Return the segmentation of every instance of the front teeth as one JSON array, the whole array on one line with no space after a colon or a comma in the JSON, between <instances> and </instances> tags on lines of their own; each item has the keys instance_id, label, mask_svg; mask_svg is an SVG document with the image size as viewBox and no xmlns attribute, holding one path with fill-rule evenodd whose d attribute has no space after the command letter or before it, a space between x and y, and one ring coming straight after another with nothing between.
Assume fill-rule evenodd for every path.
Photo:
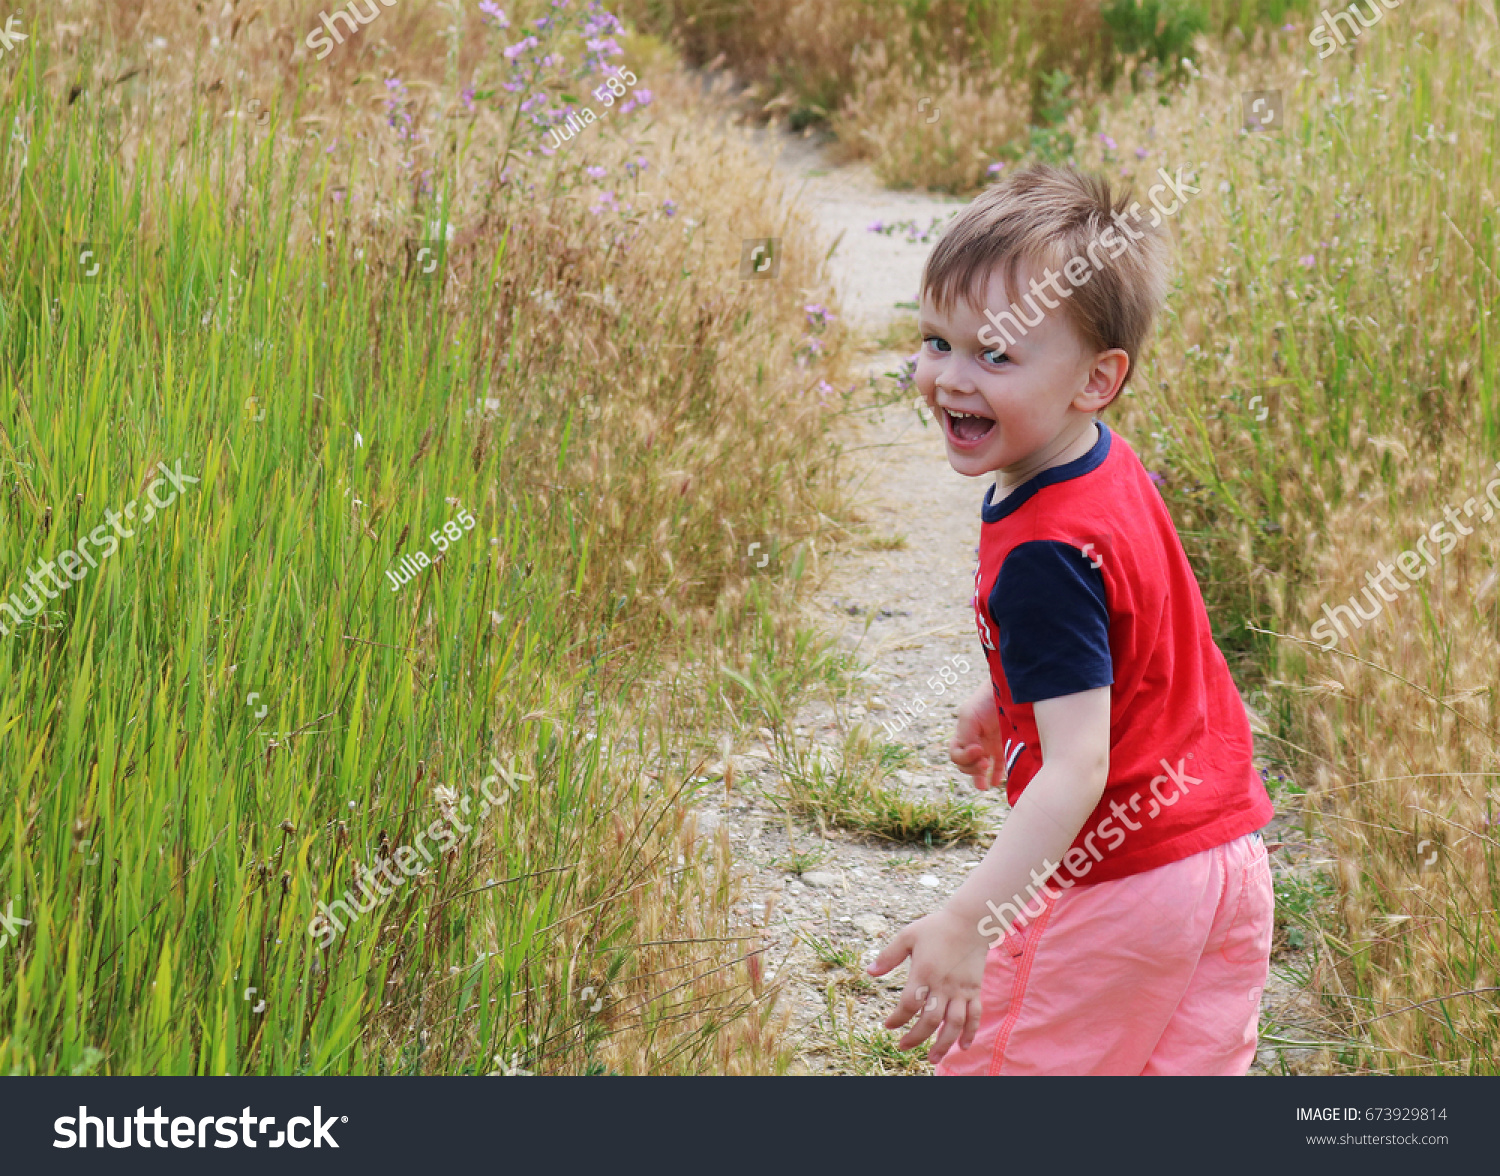
<instances>
[{"instance_id":1,"label":"front teeth","mask_svg":"<svg viewBox=\"0 0 1500 1176\"><path fill-rule=\"evenodd\" d=\"M990 419L988 418L982 418L977 414L971 414L959 412L952 410L946 410L953 419Z\"/></svg>"}]
</instances>

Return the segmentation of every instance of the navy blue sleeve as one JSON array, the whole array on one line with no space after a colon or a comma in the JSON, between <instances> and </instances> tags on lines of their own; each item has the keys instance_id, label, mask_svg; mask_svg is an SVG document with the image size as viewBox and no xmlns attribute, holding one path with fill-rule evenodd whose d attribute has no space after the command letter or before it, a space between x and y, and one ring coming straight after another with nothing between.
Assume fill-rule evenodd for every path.
<instances>
[{"instance_id":1,"label":"navy blue sleeve","mask_svg":"<svg viewBox=\"0 0 1500 1176\"><path fill-rule=\"evenodd\" d=\"M989 599L989 610L998 627L1001 664L1015 702L1031 703L1113 684L1113 670L1109 642L1109 621L1103 573L1076 546L1049 540L1024 543L1014 548L1005 559Z\"/></svg>"}]
</instances>

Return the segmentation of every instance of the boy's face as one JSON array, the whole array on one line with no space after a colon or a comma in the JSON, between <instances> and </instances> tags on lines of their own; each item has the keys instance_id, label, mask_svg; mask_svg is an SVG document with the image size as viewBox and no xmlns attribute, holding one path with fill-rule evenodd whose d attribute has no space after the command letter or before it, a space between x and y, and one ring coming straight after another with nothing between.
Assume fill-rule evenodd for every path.
<instances>
[{"instance_id":1,"label":"boy's face","mask_svg":"<svg viewBox=\"0 0 1500 1176\"><path fill-rule=\"evenodd\" d=\"M1021 334L1012 326L1013 344L1007 343L983 315L983 309L959 300L947 316L940 314L926 291L922 298L919 326L924 338L914 375L917 386L942 427L951 468L969 477L999 470L1006 485L1029 478L1042 469L1080 455L1094 442L1093 414L1112 398L1124 377L1127 360L1123 350L1095 352L1085 345L1050 285L1040 289L1057 307L1048 310L1041 296L1033 296L1033 305L1043 312L1041 321ZM991 273L986 290L986 304L998 313L1016 301L1028 321L1037 313L1005 286L998 266ZM1016 270L1020 294L1030 291L1033 268L1024 264ZM979 341L980 330L999 343L993 348ZM980 419L956 419L951 413L969 414Z\"/></svg>"}]
</instances>

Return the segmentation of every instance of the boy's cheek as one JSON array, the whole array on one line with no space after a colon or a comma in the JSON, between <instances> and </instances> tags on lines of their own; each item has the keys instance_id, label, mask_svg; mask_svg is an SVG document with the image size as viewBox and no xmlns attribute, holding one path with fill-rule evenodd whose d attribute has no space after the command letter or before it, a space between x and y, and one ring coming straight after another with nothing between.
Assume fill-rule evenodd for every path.
<instances>
[{"instance_id":1,"label":"boy's cheek","mask_svg":"<svg viewBox=\"0 0 1500 1176\"><path fill-rule=\"evenodd\" d=\"M936 392L935 381L936 373L931 365L919 360L914 376L914 381L920 394L929 407L934 406Z\"/></svg>"}]
</instances>

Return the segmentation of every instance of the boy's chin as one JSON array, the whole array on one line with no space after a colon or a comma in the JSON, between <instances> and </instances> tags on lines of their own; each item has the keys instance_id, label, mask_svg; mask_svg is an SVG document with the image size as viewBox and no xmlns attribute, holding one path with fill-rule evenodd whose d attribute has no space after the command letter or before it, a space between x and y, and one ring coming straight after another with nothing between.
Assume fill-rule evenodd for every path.
<instances>
[{"instance_id":1,"label":"boy's chin","mask_svg":"<svg viewBox=\"0 0 1500 1176\"><path fill-rule=\"evenodd\" d=\"M950 448L946 455L951 468L959 474L970 477L978 477L995 472L1000 467L994 460L986 460L983 455L973 452L961 453L955 452Z\"/></svg>"}]
</instances>

